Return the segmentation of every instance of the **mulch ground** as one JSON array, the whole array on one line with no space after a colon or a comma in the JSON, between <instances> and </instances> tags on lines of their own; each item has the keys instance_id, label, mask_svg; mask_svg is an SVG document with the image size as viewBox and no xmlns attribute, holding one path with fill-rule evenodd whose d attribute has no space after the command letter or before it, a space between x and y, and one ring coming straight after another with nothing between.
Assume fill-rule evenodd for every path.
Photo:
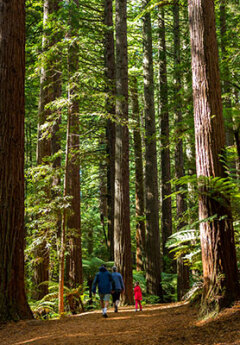
<instances>
[{"instance_id":1,"label":"mulch ground","mask_svg":"<svg viewBox=\"0 0 240 345\"><path fill-rule=\"evenodd\" d=\"M60 320L40 321L36 320L28 321L24 321L2 325L0 329L0 345L23 345L21 344L52 345L58 344L65 345L113 345L117 344L128 345L208 345L240 345L240 302L233 307L225 310L219 314L217 318L205 321L198 321L198 311L194 308L188 305L179 303L171 304L149 306L145 306L143 312L134 312L133 308L120 308L119 313L114 313L110 307L108 314L110 316L105 320L99 312L93 312L64 318Z\"/></svg>"}]
</instances>

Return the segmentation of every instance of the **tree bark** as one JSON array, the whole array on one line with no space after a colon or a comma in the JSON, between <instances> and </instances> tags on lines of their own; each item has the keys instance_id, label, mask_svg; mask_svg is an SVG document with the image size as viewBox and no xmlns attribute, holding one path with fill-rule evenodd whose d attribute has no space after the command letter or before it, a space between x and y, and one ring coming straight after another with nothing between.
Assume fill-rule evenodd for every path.
<instances>
[{"instance_id":1,"label":"tree bark","mask_svg":"<svg viewBox=\"0 0 240 345\"><path fill-rule=\"evenodd\" d=\"M108 250L108 240L107 236L106 229L105 219L107 219L108 212L107 201L108 201L107 196L107 192L106 173L106 168L105 164L101 161L100 163L99 170L99 186L100 198L99 203L100 215L100 219L103 232L103 236L105 241L106 247ZM100 145L101 146L105 143L101 140Z\"/></svg>"},{"instance_id":2,"label":"tree bark","mask_svg":"<svg viewBox=\"0 0 240 345\"><path fill-rule=\"evenodd\" d=\"M37 164L40 165L49 164L46 159L51 156L52 151L51 144L51 139L49 135L51 131L50 125L46 134L46 129L42 129L42 126L46 124L50 120L51 110L47 107L49 103L56 99L53 88L54 69L53 68L49 56L41 65L40 88L39 108L38 121L38 131L37 154ZM37 234L44 237L41 243L36 249L36 255L37 257L34 278L35 276L35 282L37 286L36 299L42 299L48 292L48 284L43 282L49 282L49 250L46 239L49 229L44 229L44 235ZM44 0L43 5L43 30L45 31L49 24L50 16L52 16L55 10L56 1L50 0ZM43 55L47 52L55 42L51 34L44 32L42 40ZM50 198L51 193L49 187L45 187L45 192L46 198Z\"/></svg>"},{"instance_id":3,"label":"tree bark","mask_svg":"<svg viewBox=\"0 0 240 345\"><path fill-rule=\"evenodd\" d=\"M115 115L115 97L116 93L115 78L115 65L114 44L113 15L112 0L104 0L104 23L107 28L104 34L104 61L105 67L106 89L105 88L106 96L106 111L109 117L107 120L106 132L107 146L107 154L108 158L107 161L107 202L108 224L108 237L109 259L114 261L114 204L115 164L115 125L114 121Z\"/></svg>"},{"instance_id":4,"label":"tree bark","mask_svg":"<svg viewBox=\"0 0 240 345\"><path fill-rule=\"evenodd\" d=\"M67 226L69 234L70 254L69 285L73 288L83 284L82 263L81 234L80 198L80 169L79 146L79 105L77 96L78 94L78 89L77 87L78 83L76 75L78 71L78 54L79 48L76 43L72 43L69 49L69 72L70 82L68 94L70 107L68 112L69 124L69 135L68 146L69 156L66 169L66 191L68 196L71 196L71 214L67 216ZM69 35L70 37L76 33L72 16L73 15L70 11L70 31ZM77 9L79 5L79 0L73 0Z\"/></svg>"},{"instance_id":5,"label":"tree bark","mask_svg":"<svg viewBox=\"0 0 240 345\"><path fill-rule=\"evenodd\" d=\"M185 175L184 170L184 156L183 152L182 131L182 124L183 118L181 109L183 104L181 94L182 85L181 62L181 58L180 54L181 50L180 41L179 8L179 0L174 0L173 11L174 27L173 25L174 43L174 94L175 106L174 110L175 116L175 124L176 136L177 140L175 154L175 175L178 180ZM177 290L178 300L181 300L188 290L190 286L189 281L189 267L185 265L182 256L177 261ZM177 230L180 230L185 224L182 218L187 208L185 197L183 193L182 194L180 188L177 184L176 189L176 196L177 218L178 223Z\"/></svg>"},{"instance_id":6,"label":"tree bark","mask_svg":"<svg viewBox=\"0 0 240 345\"><path fill-rule=\"evenodd\" d=\"M32 314L27 302L25 291L24 276L24 239L25 235L24 226L24 88L25 66L25 8L23 0L1 1L0 0L0 118L0 177L0 198L1 202L0 213L0 322L23 319L28 319L32 318Z\"/></svg>"},{"instance_id":7,"label":"tree bark","mask_svg":"<svg viewBox=\"0 0 240 345\"><path fill-rule=\"evenodd\" d=\"M125 284L125 294L122 300L126 303L133 304L133 298L132 268L131 247L130 224L129 186L129 151L128 116L128 63L127 40L127 4L126 0L116 0L116 116L118 121L116 125L115 167L115 200L114 231L114 253L115 263L123 277Z\"/></svg>"},{"instance_id":8,"label":"tree bark","mask_svg":"<svg viewBox=\"0 0 240 345\"><path fill-rule=\"evenodd\" d=\"M156 142L155 114L154 103L154 86L153 71L152 48L152 33L150 13L146 13L143 17L143 40L144 54L143 59L144 81L144 101L145 123L145 146L146 172L145 183L146 205L146 270L147 292L161 297L161 268L160 245L159 222L158 191L157 163ZM143 3L144 7L148 5L149 0L144 0Z\"/></svg>"},{"instance_id":9,"label":"tree bark","mask_svg":"<svg viewBox=\"0 0 240 345\"><path fill-rule=\"evenodd\" d=\"M162 236L163 256L170 257L168 249L166 247L166 243L169 237L172 233L172 213L171 198L166 196L171 195L171 182L170 184L171 176L170 159L169 136L169 123L168 100L168 92L167 69L166 44L165 33L165 28L164 7L160 7L159 10L158 24L159 26L159 73L160 95L160 112L159 110L161 121L160 125L161 133L161 161L162 183L161 201L162 215L162 222L161 220L162 228L161 230ZM163 270L168 269L166 259L163 263L164 265Z\"/></svg>"},{"instance_id":10,"label":"tree bark","mask_svg":"<svg viewBox=\"0 0 240 345\"><path fill-rule=\"evenodd\" d=\"M135 122L134 135L134 142L135 164L135 188L136 210L136 271L144 271L144 262L143 262L145 254L145 223L144 219L145 215L144 208L144 185L143 170L142 147L142 143L140 127L139 107L138 96L138 88L137 79L135 76L132 81L132 91L131 89L132 96L132 108L133 118Z\"/></svg>"},{"instance_id":11,"label":"tree bark","mask_svg":"<svg viewBox=\"0 0 240 345\"><path fill-rule=\"evenodd\" d=\"M61 75L62 77L61 68L61 60L56 53L52 62L52 76L53 100L56 100L61 97L62 91L62 84ZM51 132L51 154L54 155L60 151L61 147L61 135L60 131L61 119L61 109L58 107L56 107L54 117L54 121ZM61 179L59 170L61 167L61 156L57 155L53 162L53 167L55 171L53 178L53 184L52 182L54 192L52 193L54 198L61 195L60 194ZM61 233L61 222L62 224L61 212L59 209L57 212L57 222L56 226L57 230L57 238L60 239ZM53 6L55 14L59 9L59 0L53 0ZM57 44L58 37L54 37L54 44Z\"/></svg>"},{"instance_id":12,"label":"tree bark","mask_svg":"<svg viewBox=\"0 0 240 345\"><path fill-rule=\"evenodd\" d=\"M223 120L217 45L215 23L214 0L191 0L188 5L191 42L193 84L194 113L195 129L196 156L197 177L205 177L199 187L199 219L202 220L216 215L215 220L202 222L200 228L204 282L203 303L204 310L218 309L231 304L239 295L239 290L233 224L230 201L226 195L220 195L219 191L210 189L206 181L213 177L225 177L224 166L219 157L223 152L225 141L225 136Z\"/></svg>"}]
</instances>

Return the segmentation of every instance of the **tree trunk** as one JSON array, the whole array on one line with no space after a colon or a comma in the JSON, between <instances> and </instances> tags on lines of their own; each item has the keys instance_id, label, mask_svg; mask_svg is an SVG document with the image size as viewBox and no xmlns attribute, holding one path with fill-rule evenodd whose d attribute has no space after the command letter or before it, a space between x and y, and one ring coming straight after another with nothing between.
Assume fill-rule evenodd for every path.
<instances>
[{"instance_id":1,"label":"tree trunk","mask_svg":"<svg viewBox=\"0 0 240 345\"><path fill-rule=\"evenodd\" d=\"M108 241L107 237L105 220L107 217L107 192L106 173L106 168L102 161L100 162L99 171L99 185L100 199L100 203L99 207L100 211L100 219L103 233L104 241L105 239L106 248L108 248ZM100 147L101 146L104 144L102 140L100 143Z\"/></svg>"},{"instance_id":2,"label":"tree trunk","mask_svg":"<svg viewBox=\"0 0 240 345\"><path fill-rule=\"evenodd\" d=\"M51 109L47 108L49 103L55 100L56 96L53 89L55 74L55 70L51 60L52 56L48 57L42 63L41 69L40 86L39 112L38 117L38 131L37 154L37 164L39 165L48 164L46 160L52 154L51 139L49 135L51 132L50 126L47 130L47 134L45 129L40 128L47 123L52 112ZM44 238L36 250L36 256L41 259L36 261L35 273L34 275L37 288L36 299L42 299L48 292L48 284L43 282L49 282L49 248L46 239L49 229L44 229L44 235L37 234L40 236L44 236ZM56 2L52 0L44 0L43 7L43 31L47 28L56 8ZM43 53L47 53L55 41L46 31L43 35L42 44ZM45 192L46 198L50 198L51 191L50 193L49 187L45 187Z\"/></svg>"},{"instance_id":3,"label":"tree trunk","mask_svg":"<svg viewBox=\"0 0 240 345\"><path fill-rule=\"evenodd\" d=\"M54 123L52 127L51 136L51 154L54 155L58 153L61 149L61 135L60 131L61 119L61 109L57 108L56 107L54 117ZM57 54L56 54L55 58L52 62L52 80L53 96L53 100L60 98L62 93L61 68L61 60ZM61 168L61 157L62 156L58 155L53 161L53 168L55 169L55 173L53 177L53 184L52 182L54 192L53 193L53 198L60 196L61 190L60 192L61 180L60 173L59 169ZM60 239L61 235L61 225L62 223L61 210L57 210L57 225L56 223L57 230L57 238ZM59 0L54 0L53 4L55 14L59 9ZM53 41L56 45L57 38Z\"/></svg>"},{"instance_id":4,"label":"tree trunk","mask_svg":"<svg viewBox=\"0 0 240 345\"><path fill-rule=\"evenodd\" d=\"M77 84L78 86L78 81L76 75L78 71L78 54L79 48L76 43L72 43L69 49L69 75L70 79L69 94L69 110L68 114L69 120L69 138L68 142L69 146L68 150L69 152L69 156L66 169L66 187L67 195L71 197L71 213L67 218L67 225L69 234L70 254L70 259L69 282L70 287L75 288L79 285L83 285L82 264L81 233L80 199L80 178L79 145L79 106L77 97L78 91ZM75 34L74 22L72 19L72 14L70 11L70 39L72 34ZM74 0L76 8L80 5L78 0Z\"/></svg>"},{"instance_id":5,"label":"tree trunk","mask_svg":"<svg viewBox=\"0 0 240 345\"><path fill-rule=\"evenodd\" d=\"M167 69L166 47L165 34L165 30L164 7L160 7L159 10L158 24L159 26L159 73L160 95L160 112L159 110L161 121L160 127L161 129L161 160L162 182L161 204L162 212L162 220L161 222L162 226L161 233L162 231L162 236L163 256L170 257L168 249L166 247L166 243L169 237L172 233L172 213L171 198L166 196L171 195L171 182L170 184L171 176L170 159L169 136L169 123L168 100L168 92ZM166 259L163 263L164 265L163 270L168 269Z\"/></svg>"},{"instance_id":6,"label":"tree trunk","mask_svg":"<svg viewBox=\"0 0 240 345\"><path fill-rule=\"evenodd\" d=\"M203 305L204 309L218 309L229 305L239 296L239 292L233 224L230 202L227 195L220 195L219 191L210 189L206 179L213 177L225 177L224 166L219 156L223 151L225 143L225 137L223 121L217 45L215 23L214 0L191 0L188 7L190 28L192 59L193 88L195 132L197 177L205 177L199 185L199 219L202 220L216 215L215 220L202 222L200 228L204 282Z\"/></svg>"},{"instance_id":7,"label":"tree trunk","mask_svg":"<svg viewBox=\"0 0 240 345\"><path fill-rule=\"evenodd\" d=\"M126 0L116 0L116 97L116 116L119 121L116 125L115 167L115 204L114 227L114 253L115 263L123 277L125 284L125 294L122 300L126 303L133 304L133 298L132 268L131 247L130 224L129 186L129 138L127 122L128 120L128 63L127 40L127 4Z\"/></svg>"},{"instance_id":8,"label":"tree trunk","mask_svg":"<svg viewBox=\"0 0 240 345\"><path fill-rule=\"evenodd\" d=\"M104 34L104 48L106 87L106 111L109 117L107 121L106 131L107 147L107 154L108 158L107 163L107 197L108 219L108 237L109 259L114 261L114 199L115 167L115 125L114 121L115 113L115 96L116 92L115 83L115 67L114 44L113 17L112 0L104 0L104 24L108 27Z\"/></svg>"},{"instance_id":9,"label":"tree trunk","mask_svg":"<svg viewBox=\"0 0 240 345\"><path fill-rule=\"evenodd\" d=\"M66 229L67 213L67 209L64 207L62 215L62 221L61 238L59 256L59 281L58 302L58 310L60 317L64 312L64 296L65 274L65 262L66 240ZM70 120L68 116L67 131L66 153L65 164L65 169L64 184L63 197L65 198L67 195L67 168L69 163L70 131Z\"/></svg>"},{"instance_id":10,"label":"tree trunk","mask_svg":"<svg viewBox=\"0 0 240 345\"><path fill-rule=\"evenodd\" d=\"M135 122L134 135L134 142L135 164L135 183L136 211L136 271L144 271L144 264L143 260L145 255L145 223L144 218L145 214L144 209L144 187L143 170L142 147L140 124L139 112L138 91L137 79L138 78L134 77L132 83L132 108L133 118Z\"/></svg>"},{"instance_id":11,"label":"tree trunk","mask_svg":"<svg viewBox=\"0 0 240 345\"><path fill-rule=\"evenodd\" d=\"M176 135L177 140L175 154L175 175L177 179L179 179L184 176L184 157L183 153L182 130L181 131L183 118L181 109L183 104L181 95L182 83L181 65L180 48L180 36L179 13L179 0L174 0L173 11L174 25L173 29L174 39L174 101L175 106L174 110L175 116L175 121ZM190 286L189 281L189 267L185 265L182 256L177 261L177 290L178 300L181 300L188 290ZM180 230L185 224L182 219L183 215L187 208L185 197L183 193L182 194L180 188L177 184L176 189L177 194L176 195L177 217L178 224L177 229Z\"/></svg>"},{"instance_id":12,"label":"tree trunk","mask_svg":"<svg viewBox=\"0 0 240 345\"><path fill-rule=\"evenodd\" d=\"M154 86L153 71L152 48L152 33L150 13L146 13L143 17L143 39L144 55L143 59L144 81L144 95L145 127L145 144L146 174L145 183L146 205L146 270L147 292L161 297L161 268L160 245L159 222L158 191L157 163L156 142L155 116L154 101ZM148 0L144 0L142 5L146 6L149 2Z\"/></svg>"},{"instance_id":13,"label":"tree trunk","mask_svg":"<svg viewBox=\"0 0 240 345\"><path fill-rule=\"evenodd\" d=\"M1 202L0 213L0 315L0 322L23 319L28 319L32 318L32 314L28 305L25 292L24 275L24 238L25 234L24 227L24 88L25 66L25 9L23 0L12 0L11 2L7 1L0 1L0 115L0 177L0 198Z\"/></svg>"}]
</instances>

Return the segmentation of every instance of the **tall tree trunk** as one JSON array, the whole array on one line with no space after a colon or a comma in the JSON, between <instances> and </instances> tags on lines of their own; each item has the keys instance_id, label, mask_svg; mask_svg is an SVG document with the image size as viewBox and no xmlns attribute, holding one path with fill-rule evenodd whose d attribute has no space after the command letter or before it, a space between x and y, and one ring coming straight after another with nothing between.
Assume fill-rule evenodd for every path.
<instances>
[{"instance_id":1,"label":"tall tree trunk","mask_svg":"<svg viewBox=\"0 0 240 345\"><path fill-rule=\"evenodd\" d=\"M107 162L107 196L108 218L108 237L109 259L114 261L114 199L115 191L114 193L115 175L115 125L114 121L115 113L115 96L116 92L115 81L115 65L114 44L113 15L112 0L104 0L104 23L107 28L104 35L104 54L105 66L106 88L106 110L110 117L107 121L106 131L107 147L107 153L108 157Z\"/></svg>"},{"instance_id":2,"label":"tall tree trunk","mask_svg":"<svg viewBox=\"0 0 240 345\"><path fill-rule=\"evenodd\" d=\"M51 136L51 154L54 155L60 151L61 147L61 135L60 131L61 119L61 109L56 108L54 116L54 123L52 127ZM52 80L53 96L53 100L60 98L62 93L61 68L61 61L58 55L56 54L55 58L52 62L53 71ZM60 190L61 180L60 176L61 160L61 156L57 155L53 162L53 167L55 171L53 178L53 191L54 189L53 197L60 196ZM57 231L57 238L60 239L61 233L61 227L62 219L60 209L57 212L57 225L56 223ZM59 9L59 1L55 0L53 6L54 4L54 8L55 14ZM56 45L57 38L53 41Z\"/></svg>"},{"instance_id":3,"label":"tall tree trunk","mask_svg":"<svg viewBox=\"0 0 240 345\"><path fill-rule=\"evenodd\" d=\"M220 0L220 23L221 45L220 43L221 50L222 66L223 64L222 73L222 80L223 78L222 87L222 92L226 95L224 103L226 116L225 117L226 139L226 145L231 147L234 143L233 122L231 108L232 107L231 100L231 87L229 83L230 79L230 72L227 60L227 37L226 8L226 0Z\"/></svg>"},{"instance_id":4,"label":"tall tree trunk","mask_svg":"<svg viewBox=\"0 0 240 345\"><path fill-rule=\"evenodd\" d=\"M161 122L160 126L161 130L161 160L162 182L161 204L162 212L162 222L161 220L162 228L161 230L162 236L163 256L170 257L169 252L166 247L166 243L169 237L172 233L172 215L171 198L166 196L171 195L171 184L170 182L171 178L170 159L169 136L169 123L168 100L168 92L167 69L166 44L165 35L165 28L164 7L160 7L159 10L158 24L159 26L159 73L160 95L160 114ZM166 264L166 259L163 263L164 265L163 270L169 269Z\"/></svg>"},{"instance_id":5,"label":"tall tree trunk","mask_svg":"<svg viewBox=\"0 0 240 345\"><path fill-rule=\"evenodd\" d=\"M215 23L214 0L191 0L188 5L191 42L194 110L195 130L197 176L206 178L217 177L225 177L224 167L219 155L223 153L225 142L225 137L223 121L217 45ZM230 202L227 195L219 195L218 191L209 190L209 184L204 180L199 186L199 219L202 220L216 215L216 220L201 222L200 227L204 283L203 302L204 309L218 309L231 304L233 300L239 297L239 288L233 225Z\"/></svg>"},{"instance_id":6,"label":"tall tree trunk","mask_svg":"<svg viewBox=\"0 0 240 345\"><path fill-rule=\"evenodd\" d=\"M184 157L183 153L182 130L181 131L183 118L182 115L182 99L181 95L182 83L181 64L180 49L180 34L179 11L179 0L174 0L173 11L174 25L173 29L174 39L174 94L175 106L174 110L175 116L175 120L176 136L177 140L175 154L175 175L177 179L179 179L184 176ZM182 256L177 261L177 290L178 300L181 300L188 290L190 286L189 283L189 267L185 265ZM182 194L180 188L177 184L176 189L176 196L177 216L178 224L177 228L179 230L185 225L182 219L183 215L187 208L185 197L183 193Z\"/></svg>"},{"instance_id":7,"label":"tall tree trunk","mask_svg":"<svg viewBox=\"0 0 240 345\"><path fill-rule=\"evenodd\" d=\"M104 238L107 249L108 247L108 241L107 237L105 220L107 217L107 192L106 173L106 167L101 160L99 168L99 185L100 199L100 203L99 207L100 211L100 219ZM100 144L101 147L103 145L103 141L101 141Z\"/></svg>"},{"instance_id":8,"label":"tall tree trunk","mask_svg":"<svg viewBox=\"0 0 240 345\"><path fill-rule=\"evenodd\" d=\"M67 225L69 233L70 255L69 286L74 288L83 284L82 265L81 233L80 199L80 178L79 143L79 115L78 90L77 86L78 84L76 74L78 71L78 54L79 48L76 43L72 43L69 49L69 75L70 79L69 92L69 110L68 114L69 120L69 141L68 139L69 147L69 156L66 169L66 187L67 195L71 197L71 208L72 214L67 216ZM72 12L70 12L70 39L77 31L74 26L74 21L72 18ZM76 10L79 5L79 0L74 0Z\"/></svg>"},{"instance_id":9,"label":"tall tree trunk","mask_svg":"<svg viewBox=\"0 0 240 345\"><path fill-rule=\"evenodd\" d=\"M116 97L116 116L118 120L116 127L115 165L115 204L114 227L114 253L115 263L122 275L125 283L125 294L123 299L125 303L133 304L133 295L132 291L133 287L132 278L131 238L130 233L129 177L129 138L127 122L128 120L128 63L127 40L127 4L126 0L116 0Z\"/></svg>"},{"instance_id":10,"label":"tall tree trunk","mask_svg":"<svg viewBox=\"0 0 240 345\"><path fill-rule=\"evenodd\" d=\"M152 48L152 33L150 13L146 13L143 17L143 39L144 55L143 59L144 81L144 93L145 129L145 133L146 137L145 142L146 175L145 182L146 206L146 271L147 289L148 293L161 296L161 268L160 245L159 222L158 191L157 163L156 142L155 114L154 103L154 86L153 71ZM143 3L144 7L148 5L149 0L144 0Z\"/></svg>"},{"instance_id":11,"label":"tall tree trunk","mask_svg":"<svg viewBox=\"0 0 240 345\"><path fill-rule=\"evenodd\" d=\"M64 312L64 296L65 274L65 263L66 241L66 230L67 214L67 210L64 206L62 214L62 221L61 238L59 254L59 279L58 300L58 311L60 315L61 316ZM70 118L68 117L67 127L66 144L65 170L64 180L64 184L63 197L65 198L67 195L67 171L69 163L69 159L70 137Z\"/></svg>"},{"instance_id":12,"label":"tall tree trunk","mask_svg":"<svg viewBox=\"0 0 240 345\"><path fill-rule=\"evenodd\" d=\"M25 292L24 275L24 237L25 233L24 228L24 88L25 66L25 8L23 0L12 0L11 2L7 1L0 1L0 115L0 177L0 198L1 202L0 213L0 322L12 320L27 319L32 318L32 314L28 305Z\"/></svg>"},{"instance_id":13,"label":"tall tree trunk","mask_svg":"<svg viewBox=\"0 0 240 345\"><path fill-rule=\"evenodd\" d=\"M51 156L51 140L42 128L42 127L49 119L49 115L51 114L51 110L45 107L53 100L52 77L53 73L49 57L48 58L41 67L39 107L38 122L38 131L37 154L37 165L47 164L46 159ZM48 229L44 229L44 237L40 245L36 249L35 255L41 259L36 261L35 273L34 276L37 287L36 298L41 300L48 292L48 287L47 283L42 284L43 282L47 282L49 279L49 249L46 240ZM44 0L43 7L43 30L46 30L49 23L49 18L53 13L54 9L52 0ZM42 45L43 53L47 52L54 42L50 36L46 32L43 34ZM50 197L50 191L48 187L45 187L45 192L46 198Z\"/></svg>"},{"instance_id":14,"label":"tall tree trunk","mask_svg":"<svg viewBox=\"0 0 240 345\"><path fill-rule=\"evenodd\" d=\"M136 271L144 271L144 264L143 260L145 253L145 223L144 218L145 214L144 209L144 188L143 169L142 148L142 144L140 126L139 108L138 95L138 90L137 79L135 76L132 81L132 91L131 89L132 97L132 106L133 120L135 121L134 136L134 142L135 164L135 185L136 193L135 191L136 199L136 261Z\"/></svg>"}]
</instances>

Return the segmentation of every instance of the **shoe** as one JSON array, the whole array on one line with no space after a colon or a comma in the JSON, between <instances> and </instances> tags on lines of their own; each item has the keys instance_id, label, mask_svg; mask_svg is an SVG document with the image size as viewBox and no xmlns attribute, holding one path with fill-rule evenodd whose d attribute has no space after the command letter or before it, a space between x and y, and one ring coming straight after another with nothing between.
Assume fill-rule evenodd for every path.
<instances>
[{"instance_id":1,"label":"shoe","mask_svg":"<svg viewBox=\"0 0 240 345\"><path fill-rule=\"evenodd\" d=\"M116 314L118 312L118 308L119 307L115 306L114 311Z\"/></svg>"},{"instance_id":2,"label":"shoe","mask_svg":"<svg viewBox=\"0 0 240 345\"><path fill-rule=\"evenodd\" d=\"M135 313L136 312L139 310L135 309Z\"/></svg>"},{"instance_id":3,"label":"shoe","mask_svg":"<svg viewBox=\"0 0 240 345\"><path fill-rule=\"evenodd\" d=\"M141 312L144 310L140 309Z\"/></svg>"},{"instance_id":4,"label":"shoe","mask_svg":"<svg viewBox=\"0 0 240 345\"><path fill-rule=\"evenodd\" d=\"M108 318L108 316L106 313L104 314L103 315L104 318Z\"/></svg>"}]
</instances>

